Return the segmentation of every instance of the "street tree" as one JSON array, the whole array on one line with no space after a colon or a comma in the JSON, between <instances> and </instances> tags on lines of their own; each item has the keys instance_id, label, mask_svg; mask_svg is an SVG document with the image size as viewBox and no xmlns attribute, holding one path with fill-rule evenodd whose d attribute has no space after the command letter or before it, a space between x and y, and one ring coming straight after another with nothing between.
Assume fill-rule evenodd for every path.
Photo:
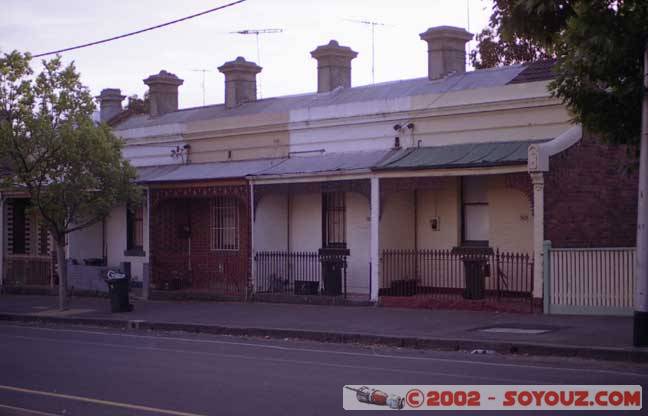
<instances>
[{"instance_id":1,"label":"street tree","mask_svg":"<svg viewBox=\"0 0 648 416\"><path fill-rule=\"evenodd\" d=\"M35 77L30 65L31 56L16 51L0 56L0 162L4 167L3 186L23 190L30 196L30 210L35 213L47 228L55 243L59 278L59 308L67 309L67 266L65 258L66 236L103 220L115 206L126 203L138 203L141 191L134 183L136 172L121 155L122 141L112 134L108 125L95 123L92 118L95 106L88 88L83 85L73 63L64 67L59 56L43 63L43 70Z\"/></svg>"}]
</instances>

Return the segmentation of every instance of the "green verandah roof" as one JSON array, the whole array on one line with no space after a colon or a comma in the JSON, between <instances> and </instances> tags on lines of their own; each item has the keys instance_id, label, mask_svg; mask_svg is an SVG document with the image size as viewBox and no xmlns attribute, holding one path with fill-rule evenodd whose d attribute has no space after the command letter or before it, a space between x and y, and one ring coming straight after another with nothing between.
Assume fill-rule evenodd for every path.
<instances>
[{"instance_id":1,"label":"green verandah roof","mask_svg":"<svg viewBox=\"0 0 648 416\"><path fill-rule=\"evenodd\" d=\"M374 167L374 171L389 170L406 170L452 168L474 168L526 164L528 159L528 148L531 144L544 142L551 139L540 140L497 142L475 143L421 147L409 148L393 155Z\"/></svg>"}]
</instances>

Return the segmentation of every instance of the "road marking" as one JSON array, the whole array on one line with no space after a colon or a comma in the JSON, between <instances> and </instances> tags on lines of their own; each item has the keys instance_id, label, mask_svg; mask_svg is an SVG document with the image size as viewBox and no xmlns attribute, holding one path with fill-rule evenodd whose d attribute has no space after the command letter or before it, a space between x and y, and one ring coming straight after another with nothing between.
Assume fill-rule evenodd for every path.
<instances>
[{"instance_id":1,"label":"road marking","mask_svg":"<svg viewBox=\"0 0 648 416\"><path fill-rule=\"evenodd\" d=\"M5 405L0 404L0 409L8 409L10 410L22 412L22 413L26 412L29 414L26 416L32 416L30 415L39 416L61 416L56 414L43 412L35 410L24 408Z\"/></svg>"},{"instance_id":2,"label":"road marking","mask_svg":"<svg viewBox=\"0 0 648 416\"><path fill-rule=\"evenodd\" d=\"M0 385L0 390L7 390L22 393L38 395L58 398L108 406L124 408L132 410L137 410L175 416L204 416L199 414L175 411L151 407L118 402L97 399L80 396L56 393L17 387L14 386Z\"/></svg>"},{"instance_id":3,"label":"road marking","mask_svg":"<svg viewBox=\"0 0 648 416\"><path fill-rule=\"evenodd\" d=\"M156 351L162 352L188 354L208 356L213 357L236 358L250 360L294 364L301 365L363 370L368 371L381 371L408 374L421 374L431 376L445 376L473 380L496 381L510 383L519 383L519 379L496 377L490 377L465 374L404 369L372 366L365 366L345 364L324 363L320 361L302 360L262 357L240 354L221 353L167 348L134 346L130 345L63 339L57 339L42 337L33 337L17 335L5 335L3 336L34 341L48 341L56 343L71 343L83 345L89 345L110 348L122 348L130 350Z\"/></svg>"},{"instance_id":4,"label":"road marking","mask_svg":"<svg viewBox=\"0 0 648 416\"><path fill-rule=\"evenodd\" d=\"M355 356L421 361L429 361L450 363L467 364L481 366L519 368L524 368L544 370L553 370L563 372L567 371L592 374L590 373L610 374L628 376L635 376L647 378L648 374L624 371L602 369L559 367L523 364L482 362L480 361L445 358L402 356L397 355L377 353L370 354L358 352L329 350L281 346L275 345L266 345L248 342L241 342L217 340L205 340L188 338L161 336L153 336L94 331L69 329L61 329L23 326L22 325L0 324L0 326L54 332L67 332L97 335L160 340L213 344L254 347L286 351L295 351L342 355ZM53 338L45 338L49 340Z\"/></svg>"}]
</instances>

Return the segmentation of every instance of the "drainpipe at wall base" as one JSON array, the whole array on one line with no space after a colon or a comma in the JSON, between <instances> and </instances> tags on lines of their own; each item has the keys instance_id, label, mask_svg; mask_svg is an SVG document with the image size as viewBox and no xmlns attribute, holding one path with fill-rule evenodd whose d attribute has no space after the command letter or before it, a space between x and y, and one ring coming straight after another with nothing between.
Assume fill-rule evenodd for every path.
<instances>
[{"instance_id":1,"label":"drainpipe at wall base","mask_svg":"<svg viewBox=\"0 0 648 416\"><path fill-rule=\"evenodd\" d=\"M550 260L551 241L545 239L543 246L543 262L544 260L543 269L544 273L543 274L543 314L551 314L551 291Z\"/></svg>"}]
</instances>

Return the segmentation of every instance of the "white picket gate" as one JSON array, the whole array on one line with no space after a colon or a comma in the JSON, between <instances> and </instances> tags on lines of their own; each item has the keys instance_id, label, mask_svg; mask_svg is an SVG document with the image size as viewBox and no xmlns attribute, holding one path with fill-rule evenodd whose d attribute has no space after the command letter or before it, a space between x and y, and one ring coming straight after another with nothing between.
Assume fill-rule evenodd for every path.
<instances>
[{"instance_id":1,"label":"white picket gate","mask_svg":"<svg viewBox=\"0 0 648 416\"><path fill-rule=\"evenodd\" d=\"M551 248L548 244L545 248L545 271L544 304L546 313L567 314L584 314L627 315L632 313L633 307L634 279L635 248Z\"/></svg>"}]
</instances>

